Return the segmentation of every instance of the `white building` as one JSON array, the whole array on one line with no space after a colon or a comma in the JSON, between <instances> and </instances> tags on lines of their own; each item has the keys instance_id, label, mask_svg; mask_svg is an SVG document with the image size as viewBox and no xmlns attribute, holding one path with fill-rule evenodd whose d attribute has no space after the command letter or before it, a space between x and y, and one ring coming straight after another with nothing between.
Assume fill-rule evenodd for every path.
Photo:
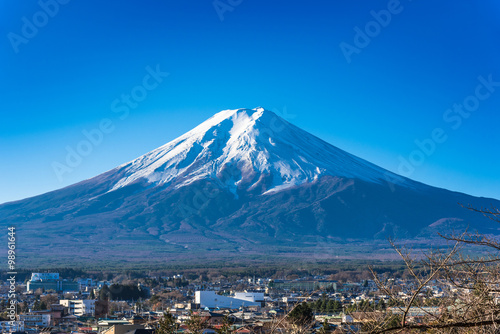
<instances>
[{"instance_id":1,"label":"white building","mask_svg":"<svg viewBox=\"0 0 500 334\"><path fill-rule=\"evenodd\" d=\"M213 291L195 291L195 303L200 305L201 308L237 308L245 306L261 306L261 303L264 299L263 293L236 293L236 297L230 297L218 295Z\"/></svg>"},{"instance_id":2,"label":"white building","mask_svg":"<svg viewBox=\"0 0 500 334\"><path fill-rule=\"evenodd\" d=\"M95 300L77 300L61 299L59 303L64 306L68 308L70 314L77 316L91 316L95 315Z\"/></svg>"},{"instance_id":3,"label":"white building","mask_svg":"<svg viewBox=\"0 0 500 334\"><path fill-rule=\"evenodd\" d=\"M234 298L251 302L264 302L264 293L250 292L236 292Z\"/></svg>"},{"instance_id":4,"label":"white building","mask_svg":"<svg viewBox=\"0 0 500 334\"><path fill-rule=\"evenodd\" d=\"M24 332L24 322L22 321L0 321L0 332L3 333L22 332Z\"/></svg>"},{"instance_id":5,"label":"white building","mask_svg":"<svg viewBox=\"0 0 500 334\"><path fill-rule=\"evenodd\" d=\"M18 316L20 321L23 321L26 327L46 327L50 326L51 319L51 315L49 314L38 314L35 313L31 314L21 314Z\"/></svg>"}]
</instances>

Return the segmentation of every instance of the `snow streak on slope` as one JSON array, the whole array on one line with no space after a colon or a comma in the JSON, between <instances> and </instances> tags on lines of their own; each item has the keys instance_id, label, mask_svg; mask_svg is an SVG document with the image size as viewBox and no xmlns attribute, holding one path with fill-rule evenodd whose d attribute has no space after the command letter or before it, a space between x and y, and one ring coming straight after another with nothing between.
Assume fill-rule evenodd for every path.
<instances>
[{"instance_id":1,"label":"snow streak on slope","mask_svg":"<svg viewBox=\"0 0 500 334\"><path fill-rule=\"evenodd\" d=\"M263 193L270 193L307 182L311 182L323 175L329 175L348 178L354 178L379 183L385 183L389 180L397 184L414 187L416 183L391 173L366 161L356 157L329 144L287 122L272 112L259 108L221 111L186 134L116 169L124 170L126 176L120 179L111 190L115 190L142 179L155 185L173 185L177 188L187 185L197 180L210 178L216 180L236 194L237 188L250 190L265 182Z\"/></svg>"}]
</instances>

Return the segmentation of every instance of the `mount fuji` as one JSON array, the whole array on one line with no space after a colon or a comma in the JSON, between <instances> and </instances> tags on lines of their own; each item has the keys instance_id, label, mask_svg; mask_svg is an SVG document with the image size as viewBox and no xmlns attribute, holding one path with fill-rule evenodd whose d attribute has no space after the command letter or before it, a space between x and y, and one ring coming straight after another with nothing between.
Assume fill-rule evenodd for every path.
<instances>
[{"instance_id":1,"label":"mount fuji","mask_svg":"<svg viewBox=\"0 0 500 334\"><path fill-rule=\"evenodd\" d=\"M126 164L117 168L125 173L110 191L122 188L142 179L155 186L167 186L174 185L174 190L200 180L208 179L217 180L220 186L229 189L237 199L241 191L249 192L256 188L258 194L269 194L303 184L313 182L322 176L328 175L346 178L355 178L369 182L384 183L389 179L398 184L410 187L417 187L416 183L400 177L339 149L287 122L273 113L262 108L251 109L226 110L218 113L197 127L173 141Z\"/></svg>"},{"instance_id":2,"label":"mount fuji","mask_svg":"<svg viewBox=\"0 0 500 334\"><path fill-rule=\"evenodd\" d=\"M385 256L386 236L395 236L419 246L436 237L436 232L447 232L471 227L490 234L498 234L498 229L483 217L462 208L458 203L479 207L500 206L500 202L494 199L479 198L426 185L395 174L348 153L291 124L272 112L261 108L222 111L180 137L134 160L95 177L65 188L23 200L0 205L0 217L3 225L17 227L20 242L18 247L27 264L41 258L51 263L57 258L60 263L107 261L143 261L146 256L151 261L159 260L199 261L246 257L360 258Z\"/></svg>"}]
</instances>

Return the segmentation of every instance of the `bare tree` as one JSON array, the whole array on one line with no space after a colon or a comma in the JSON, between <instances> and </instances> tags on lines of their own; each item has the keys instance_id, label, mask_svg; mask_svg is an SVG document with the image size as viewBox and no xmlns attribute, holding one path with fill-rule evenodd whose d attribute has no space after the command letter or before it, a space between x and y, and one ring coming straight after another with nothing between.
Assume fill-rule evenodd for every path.
<instances>
[{"instance_id":1,"label":"bare tree","mask_svg":"<svg viewBox=\"0 0 500 334\"><path fill-rule=\"evenodd\" d=\"M189 333L196 334L201 334L206 326L206 322L199 314L192 311L190 311L190 315L189 319L184 323L187 325Z\"/></svg>"},{"instance_id":2,"label":"bare tree","mask_svg":"<svg viewBox=\"0 0 500 334\"><path fill-rule=\"evenodd\" d=\"M375 281L380 289L389 299L390 307L383 318L365 323L364 330L370 333L411 333L416 332L443 333L499 333L500 326L500 238L493 236L465 231L461 233L453 232L449 235L440 235L448 243L444 249L435 249L419 255L413 254L411 249L398 245L391 239L391 244L405 263L410 279L398 282L391 278L378 275L372 270ZM500 222L500 209L493 207L489 209L479 209L467 206L469 210L477 212L496 222ZM441 289L441 296L433 299L433 289Z\"/></svg>"},{"instance_id":3,"label":"bare tree","mask_svg":"<svg viewBox=\"0 0 500 334\"><path fill-rule=\"evenodd\" d=\"M179 325L173 315L168 311L164 312L163 316L158 320L158 323L154 326L155 328L155 333L158 334L172 334L177 333L179 329Z\"/></svg>"}]
</instances>

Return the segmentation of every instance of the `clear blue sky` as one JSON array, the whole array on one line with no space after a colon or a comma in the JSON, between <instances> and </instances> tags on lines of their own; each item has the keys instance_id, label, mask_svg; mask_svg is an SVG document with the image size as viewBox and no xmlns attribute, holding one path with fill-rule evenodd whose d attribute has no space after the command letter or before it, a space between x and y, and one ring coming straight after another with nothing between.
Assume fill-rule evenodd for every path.
<instances>
[{"instance_id":1,"label":"clear blue sky","mask_svg":"<svg viewBox=\"0 0 500 334\"><path fill-rule=\"evenodd\" d=\"M54 0L30 1L5 0L0 3L0 111L0 203L43 193L92 177L149 151L175 138L222 109L262 106L271 110L286 111L286 118L296 125L343 149L388 169L428 184L480 196L500 198L500 134L500 71L500 4L497 0L467 1L395 0L388 1L316 0L309 1L217 0L215 8L213 0L182 1L156 0L128 1L62 0L56 9ZM86 138L82 132L96 130L105 118L111 122L102 138L97 137L88 154L61 175L54 172L54 162L65 164L68 148L75 149ZM170 73L158 84L148 77L146 83L151 90L145 90L143 80L148 73L147 67ZM124 118L121 96L132 93L141 100L128 101L134 106ZM435 147L419 148L415 141L433 140ZM455 104L464 104L472 111L448 111ZM490 75L494 84L481 85L480 76L487 82ZM432 140L432 131L442 132ZM410 165L402 168L402 157Z\"/></svg>"}]
</instances>

